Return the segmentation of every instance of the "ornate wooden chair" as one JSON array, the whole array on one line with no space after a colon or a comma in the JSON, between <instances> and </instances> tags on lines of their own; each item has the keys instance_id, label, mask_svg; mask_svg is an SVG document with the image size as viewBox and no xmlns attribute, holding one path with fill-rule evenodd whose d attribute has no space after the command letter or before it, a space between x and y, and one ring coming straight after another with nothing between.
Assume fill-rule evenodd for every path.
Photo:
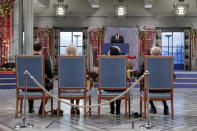
<instances>
[{"instance_id":1,"label":"ornate wooden chair","mask_svg":"<svg viewBox=\"0 0 197 131\"><path fill-rule=\"evenodd\" d=\"M86 102L89 98L89 105L91 105L91 97L90 90L87 89L87 77L86 79L87 73L87 57L85 56L58 56L58 97L61 99L66 99L73 100L71 99L77 100L84 99L84 106L87 106ZM58 113L57 113L59 116L60 106L60 101L58 101ZM86 108L84 108L84 118L86 115ZM90 112L91 114L91 110L89 108Z\"/></svg>"},{"instance_id":2,"label":"ornate wooden chair","mask_svg":"<svg viewBox=\"0 0 197 131\"><path fill-rule=\"evenodd\" d=\"M140 113L142 113L142 100L144 103L144 117L146 117L146 93L147 91L146 86L148 86L150 91L157 91L155 92L149 92L149 99L154 101L171 100L171 113L172 119L174 115L173 106L173 89L174 71L174 57L172 56L145 56L145 72L147 69L149 73L150 73L148 77L148 85L146 84L147 77L145 77L144 82L144 92L141 92L140 101Z\"/></svg>"},{"instance_id":3,"label":"ornate wooden chair","mask_svg":"<svg viewBox=\"0 0 197 131\"><path fill-rule=\"evenodd\" d=\"M99 56L99 65L98 88L98 104L100 104L102 99L109 100L110 100L121 94L121 93L127 89L127 60L126 56ZM123 96L119 99L124 99L125 101L125 116L127 116L127 109L128 93L127 94ZM100 108L102 107L98 107L98 116L100 116ZM119 92L114 92L114 91L118 91Z\"/></svg>"},{"instance_id":4,"label":"ornate wooden chair","mask_svg":"<svg viewBox=\"0 0 197 131\"><path fill-rule=\"evenodd\" d=\"M24 88L25 90L24 81L24 72L27 70L44 88L45 86L45 69L44 60L44 56L34 55L32 56L17 56L15 57L16 65L16 112L15 117L17 117L18 112L18 108L19 100L21 101L20 108L20 113L22 113L22 109L24 96ZM50 99L51 99L51 112L53 109L53 98L46 94L45 91L41 91L41 89L28 75L27 83L27 87L28 91L27 92L27 100L43 100L42 117L44 117L45 105L45 100Z\"/></svg>"}]
</instances>

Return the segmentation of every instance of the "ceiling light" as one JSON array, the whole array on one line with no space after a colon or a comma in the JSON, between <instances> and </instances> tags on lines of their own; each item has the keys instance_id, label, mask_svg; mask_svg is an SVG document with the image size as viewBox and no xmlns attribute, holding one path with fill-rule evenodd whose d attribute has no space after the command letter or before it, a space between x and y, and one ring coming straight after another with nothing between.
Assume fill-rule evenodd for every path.
<instances>
[{"instance_id":1,"label":"ceiling light","mask_svg":"<svg viewBox=\"0 0 197 131\"><path fill-rule=\"evenodd\" d=\"M174 4L175 11L175 15L180 16L186 16L188 13L189 4Z\"/></svg>"},{"instance_id":2,"label":"ceiling light","mask_svg":"<svg viewBox=\"0 0 197 131\"><path fill-rule=\"evenodd\" d=\"M57 2L53 4L54 9L55 13L56 16L61 17L65 16L65 15L67 12L68 5L64 3L64 0L58 0Z\"/></svg>"},{"instance_id":3,"label":"ceiling light","mask_svg":"<svg viewBox=\"0 0 197 131\"><path fill-rule=\"evenodd\" d=\"M118 0L117 3L114 3L114 11L115 15L119 17L123 17L127 15L127 0Z\"/></svg>"},{"instance_id":4,"label":"ceiling light","mask_svg":"<svg viewBox=\"0 0 197 131\"><path fill-rule=\"evenodd\" d=\"M115 9L115 12L117 16L126 16L127 12L127 8L124 6L121 5L119 6Z\"/></svg>"}]
</instances>

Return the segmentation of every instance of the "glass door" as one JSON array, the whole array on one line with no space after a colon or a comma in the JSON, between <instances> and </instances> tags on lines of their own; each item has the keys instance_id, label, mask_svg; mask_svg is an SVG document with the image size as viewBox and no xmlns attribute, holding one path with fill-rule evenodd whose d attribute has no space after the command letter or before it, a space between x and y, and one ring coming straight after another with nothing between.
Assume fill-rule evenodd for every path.
<instances>
[{"instance_id":1,"label":"glass door","mask_svg":"<svg viewBox=\"0 0 197 131\"><path fill-rule=\"evenodd\" d=\"M173 55L174 57L174 66L175 70L184 70L184 32L162 32L162 55L165 56L169 56Z\"/></svg>"}]
</instances>

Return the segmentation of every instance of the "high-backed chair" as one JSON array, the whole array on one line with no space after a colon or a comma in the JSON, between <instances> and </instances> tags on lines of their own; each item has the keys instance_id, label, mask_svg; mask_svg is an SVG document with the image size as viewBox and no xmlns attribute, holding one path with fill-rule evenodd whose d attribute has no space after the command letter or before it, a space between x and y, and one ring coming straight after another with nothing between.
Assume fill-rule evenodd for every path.
<instances>
[{"instance_id":1,"label":"high-backed chair","mask_svg":"<svg viewBox=\"0 0 197 131\"><path fill-rule=\"evenodd\" d=\"M25 87L24 82L24 72L27 70L45 89L45 69L44 60L44 56L38 55L34 55L32 56L17 56L15 57L16 65L16 112L15 116L17 117L18 111L18 106L19 100L21 100L20 111L22 114L22 108L24 96L24 91ZM51 99L51 112L53 109L53 98L46 94L45 95L45 91L42 91L40 87L28 76L27 81L27 90L28 88L27 96L27 100L42 100L43 102L42 115L44 118L45 105L45 103L44 105L46 99Z\"/></svg>"},{"instance_id":2,"label":"high-backed chair","mask_svg":"<svg viewBox=\"0 0 197 131\"><path fill-rule=\"evenodd\" d=\"M66 99L73 100L71 99L77 100L84 99L84 106L87 106L86 102L89 98L89 105L91 105L91 97L90 90L87 89L87 80L86 75L87 77L87 57L85 56L58 56L58 97L61 99ZM60 101L58 101L58 113L57 113L59 116L60 105ZM86 115L86 108L84 108L84 118ZM91 114L91 111L90 112Z\"/></svg>"},{"instance_id":3,"label":"high-backed chair","mask_svg":"<svg viewBox=\"0 0 197 131\"><path fill-rule=\"evenodd\" d=\"M98 87L98 104L100 104L102 99L109 100L110 100L121 94L121 93L127 89L127 60L126 56L99 56L99 68ZM119 99L125 99L125 116L127 116L127 109L128 93L126 94ZM100 116L100 108L102 107L98 107L98 116ZM114 91L118 91L119 92L114 92Z\"/></svg>"},{"instance_id":4,"label":"high-backed chair","mask_svg":"<svg viewBox=\"0 0 197 131\"><path fill-rule=\"evenodd\" d=\"M147 91L146 86L149 86L149 91L150 89L149 95L149 99L155 101L171 100L171 113L172 119L174 115L173 106L173 89L174 71L174 57L172 56L145 56L145 71L147 70L150 74L148 75L148 80L147 77L147 76L145 76L144 83L144 92L141 92L140 101L140 113L142 113L142 100L144 103L144 117L146 117L146 100L147 102L146 95ZM146 82L147 79L148 81L148 85ZM155 92L150 92L153 91Z\"/></svg>"}]
</instances>

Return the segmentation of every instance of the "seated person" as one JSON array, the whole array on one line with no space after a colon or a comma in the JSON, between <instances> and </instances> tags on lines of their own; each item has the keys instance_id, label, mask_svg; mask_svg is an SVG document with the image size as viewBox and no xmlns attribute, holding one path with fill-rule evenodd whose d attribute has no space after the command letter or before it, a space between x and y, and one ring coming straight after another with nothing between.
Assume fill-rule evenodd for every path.
<instances>
[{"instance_id":1,"label":"seated person","mask_svg":"<svg viewBox=\"0 0 197 131\"><path fill-rule=\"evenodd\" d=\"M65 54L67 56L77 56L77 50L76 46L72 43L71 44L70 43L66 49ZM74 108L74 106L71 106L71 113L72 115L76 113L78 116L80 113L80 111L78 107ZM79 100L76 100L76 105L79 105ZM74 99L73 100L72 98L71 103L74 104ZM72 90L73 91L70 90L70 92L76 92Z\"/></svg>"},{"instance_id":2,"label":"seated person","mask_svg":"<svg viewBox=\"0 0 197 131\"><path fill-rule=\"evenodd\" d=\"M47 74L45 74L48 78L52 79L53 77L51 62L49 57L45 56L44 58L45 66L45 73ZM44 49L42 44L41 41L38 40L34 42L33 47L34 51L34 55L42 55L43 53L43 49ZM50 91L51 90L53 85L52 84L48 79L45 79L45 83L46 87L45 85L46 90ZM34 100L28 100L29 104L29 113L33 113L34 111L33 107L34 103ZM42 114L42 101L39 109L39 114ZM33 91L39 91L37 90L28 90L32 92ZM60 114L63 115L63 111L60 111ZM47 100L45 100L45 105L47 102ZM42 91L41 89L40 91Z\"/></svg>"},{"instance_id":3,"label":"seated person","mask_svg":"<svg viewBox=\"0 0 197 131\"><path fill-rule=\"evenodd\" d=\"M120 55L121 53L120 48L116 46L114 46L110 48L109 51L109 55ZM119 115L120 114L120 110L121 100L116 100L116 114ZM114 114L114 102L111 102L110 105L110 113L113 114ZM107 91L114 92L118 92L120 91L108 90Z\"/></svg>"},{"instance_id":4,"label":"seated person","mask_svg":"<svg viewBox=\"0 0 197 131\"><path fill-rule=\"evenodd\" d=\"M155 46L151 48L151 55L161 55L161 49L157 46ZM156 108L152 100L149 101L149 102L151 106L150 113L152 113L156 114L157 112ZM169 113L168 105L167 104L165 100L161 101L163 102L164 108L164 115L168 115ZM143 75L144 71L144 62L140 67L139 71L137 75L137 77L141 77L139 76ZM143 79L140 83L140 91L143 91L144 89L144 81ZM170 92L168 91L149 91L152 92Z\"/></svg>"},{"instance_id":5,"label":"seated person","mask_svg":"<svg viewBox=\"0 0 197 131\"><path fill-rule=\"evenodd\" d=\"M120 35L120 31L121 30L117 29L116 28L115 35L111 37L111 43L124 43L124 39L123 36Z\"/></svg>"},{"instance_id":6,"label":"seated person","mask_svg":"<svg viewBox=\"0 0 197 131\"><path fill-rule=\"evenodd\" d=\"M53 77L52 69L51 65L51 61L50 61L49 57L45 56L44 58L45 66L45 72L48 78L52 79ZM38 40L39 41L35 41L33 45L34 53L34 55L42 55L43 51L42 45L43 47L42 43ZM46 90L50 91L52 88L52 83L47 79L45 79L46 85L45 83L46 87L45 86ZM33 108L34 102L34 100L28 100L29 104L29 113L33 113L34 112ZM39 114L42 114L42 101L39 109ZM48 101L45 101L45 105L47 102ZM34 90L30 90L28 91L32 91Z\"/></svg>"}]
</instances>

